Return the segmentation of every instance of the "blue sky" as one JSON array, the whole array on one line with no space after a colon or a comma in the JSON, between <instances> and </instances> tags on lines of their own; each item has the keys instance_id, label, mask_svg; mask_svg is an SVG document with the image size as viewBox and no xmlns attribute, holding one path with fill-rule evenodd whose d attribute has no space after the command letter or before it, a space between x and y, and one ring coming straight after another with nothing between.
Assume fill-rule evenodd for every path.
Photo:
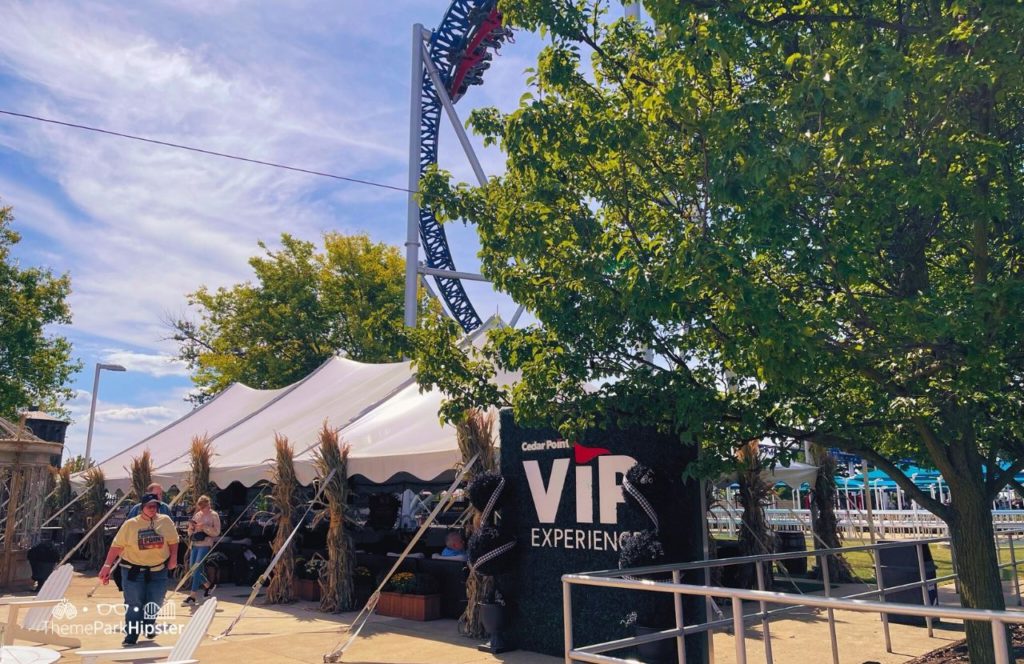
<instances>
[{"instance_id":1,"label":"blue sky","mask_svg":"<svg viewBox=\"0 0 1024 664\"><path fill-rule=\"evenodd\" d=\"M436 26L447 6L446 0L264 2L177 0L130 3L90 1L56 3L7 2L0 28L0 108L404 187L407 177L411 25ZM362 232L400 247L404 239L406 198L400 193L211 157L0 115L0 200L15 208L15 228L24 236L14 255L24 265L46 266L71 275L74 324L52 330L69 337L86 368L75 380L76 397L69 405L75 419L67 437L70 454L83 453L94 362L114 362L128 367L128 373L103 372L92 455L100 460L185 414L190 383L184 366L174 362L165 319L188 314L186 294L203 284L216 288L249 279L248 260L260 239L273 245L282 231L315 241L325 231ZM472 107L495 105L510 111L525 90L525 77L541 44L534 36L521 34L494 61L483 87L474 88L458 105L464 119ZM477 271L477 243L471 228L449 227L458 269ZM467 285L479 313L511 316L516 306L485 285ZM447 125L441 135L440 164L465 181L473 176ZM499 174L502 160L497 150L484 151L477 141L485 171Z\"/></svg>"}]
</instances>

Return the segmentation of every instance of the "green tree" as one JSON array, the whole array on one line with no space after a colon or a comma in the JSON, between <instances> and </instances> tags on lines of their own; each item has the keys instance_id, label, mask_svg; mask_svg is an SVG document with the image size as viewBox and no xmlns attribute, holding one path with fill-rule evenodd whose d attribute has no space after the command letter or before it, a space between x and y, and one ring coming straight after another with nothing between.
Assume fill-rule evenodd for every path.
<instances>
[{"instance_id":1,"label":"green tree","mask_svg":"<svg viewBox=\"0 0 1024 664\"><path fill-rule=\"evenodd\" d=\"M443 173L428 174L422 185L426 200L442 217L466 219L480 232L482 273L536 315L540 325L495 333L483 353L505 368L522 370L523 381L510 391L487 397L511 403L520 419L552 419L569 430L613 417L674 427L682 439L718 447L722 459L735 444L770 434L850 450L888 472L916 501L949 524L961 576L963 605L1003 609L989 505L1024 464L1022 401L1024 318L1024 80L1024 6L1009 3L884 1L830 2L644 2L656 27L603 16L607 3L587 0L521 0L502 4L507 22L550 34L519 108L506 115L489 108L472 114L474 129L506 152L506 174L483 187L451 186ZM488 363L424 352L419 365L423 380L448 386L461 401L478 400ZM918 490L893 461L910 457L935 466L949 482L952 502L944 506ZM967 629L971 662L994 661L989 627L972 622ZM436 325L419 332L424 348L452 333Z\"/></svg>"},{"instance_id":2,"label":"green tree","mask_svg":"<svg viewBox=\"0 0 1024 664\"><path fill-rule=\"evenodd\" d=\"M72 375L81 369L81 364L73 359L71 343L64 337L46 333L46 325L71 323L71 312L66 300L70 290L70 278L66 274L56 278L50 270L41 268L22 268L11 252L22 238L12 227L14 220L12 208L0 206L0 414L13 420L18 409L35 406L52 413L67 414L62 405L73 395L68 384Z\"/></svg>"},{"instance_id":3,"label":"green tree","mask_svg":"<svg viewBox=\"0 0 1024 664\"><path fill-rule=\"evenodd\" d=\"M201 404L236 381L257 388L277 388L303 378L332 355L341 352L352 359L365 362L397 361L408 351L403 325L403 286L404 262L396 247L371 241L367 236L326 233L323 252L317 252L315 245L283 233L278 251L259 243L265 253L250 259L256 280L213 291L203 286L189 296L189 304L198 309L199 320L179 319L170 321L173 339L179 342L179 357L188 363L198 392L193 398ZM438 311L421 299L423 310Z\"/></svg>"}]
</instances>

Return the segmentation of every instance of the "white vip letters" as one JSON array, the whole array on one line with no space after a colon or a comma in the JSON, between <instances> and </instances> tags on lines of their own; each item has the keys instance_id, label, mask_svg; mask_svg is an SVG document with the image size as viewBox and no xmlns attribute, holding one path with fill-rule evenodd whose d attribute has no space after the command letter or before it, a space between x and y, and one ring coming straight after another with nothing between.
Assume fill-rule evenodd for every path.
<instances>
[{"instance_id":1,"label":"white vip letters","mask_svg":"<svg viewBox=\"0 0 1024 664\"><path fill-rule=\"evenodd\" d=\"M524 461L524 467L534 505L537 511L538 519L541 523L554 523L561 498L570 461L567 457L554 460L548 486L546 490L538 462L534 460Z\"/></svg>"},{"instance_id":2,"label":"white vip letters","mask_svg":"<svg viewBox=\"0 0 1024 664\"><path fill-rule=\"evenodd\" d=\"M539 462L535 460L524 460L523 464L539 523L555 523L570 464L568 457L553 460L549 477L545 485ZM619 476L624 474L636 463L634 458L624 455L609 455L597 457L599 518L601 524L617 524L617 505L624 502ZM576 521L580 523L594 523L593 499L593 466L578 465L576 469L575 481Z\"/></svg>"}]
</instances>

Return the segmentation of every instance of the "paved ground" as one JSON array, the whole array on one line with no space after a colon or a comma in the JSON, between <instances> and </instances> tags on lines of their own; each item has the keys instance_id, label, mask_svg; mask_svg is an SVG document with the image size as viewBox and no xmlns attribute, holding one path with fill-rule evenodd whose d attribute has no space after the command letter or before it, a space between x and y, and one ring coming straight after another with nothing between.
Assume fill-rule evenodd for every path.
<instances>
[{"instance_id":1,"label":"paved ground","mask_svg":"<svg viewBox=\"0 0 1024 664\"><path fill-rule=\"evenodd\" d=\"M197 653L202 662L315 663L344 639L341 630L355 614L327 615L317 612L311 603L301 602L287 606L264 607L258 603L250 609L229 638L215 641L208 637ZM477 642L458 636L454 621L444 620L422 623L375 616L341 661L349 663L382 664L408 664L429 663L462 664L494 662L551 664L562 660L521 651L494 656L476 650ZM963 637L960 625L936 625L935 638L929 639L924 628L900 625L890 626L894 654L885 653L879 617L842 611L835 616L842 664L880 663L897 664ZM805 612L772 621L770 626L775 663L824 664L831 662L828 623L824 613ZM77 617L58 623L86 625L98 619L111 624L113 617L98 618L99 605L121 601L115 586L101 587L91 599L85 597L96 581L76 573L67 597L78 610ZM229 585L217 589L219 604L210 634L219 634L238 613L248 594L248 588ZM715 635L716 664L734 664L737 658L733 634L722 632ZM760 626L749 626L745 638L748 662L765 662ZM84 648L103 649L119 647L120 636L100 633L82 636ZM182 609L168 622L181 625L187 620L188 609ZM62 649L62 663L81 661L72 650ZM172 645L175 638L168 636L157 639L157 645ZM956 601L951 592L943 588L943 603ZM0 620L6 617L6 611L0 607Z\"/></svg>"}]
</instances>

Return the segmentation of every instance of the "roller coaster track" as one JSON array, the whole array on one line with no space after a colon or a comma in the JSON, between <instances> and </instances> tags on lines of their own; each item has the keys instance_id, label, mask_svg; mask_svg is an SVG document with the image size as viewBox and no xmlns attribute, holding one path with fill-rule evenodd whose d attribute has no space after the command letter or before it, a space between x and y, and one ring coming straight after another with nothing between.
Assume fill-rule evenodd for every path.
<instances>
[{"instance_id":1,"label":"roller coaster track","mask_svg":"<svg viewBox=\"0 0 1024 664\"><path fill-rule=\"evenodd\" d=\"M488 68L494 52L511 36L511 32L502 26L496 0L453 0L439 26L430 34L429 53L453 103L457 102L470 86L482 84L484 71ZM428 74L424 71L422 80L419 169L421 177L429 167L437 163L438 149L438 135L442 106L439 96ZM456 271L444 228L427 206L420 206L419 230L428 268ZM467 332L476 329L482 322L459 279L445 276L435 276L437 287L451 314Z\"/></svg>"}]
</instances>

